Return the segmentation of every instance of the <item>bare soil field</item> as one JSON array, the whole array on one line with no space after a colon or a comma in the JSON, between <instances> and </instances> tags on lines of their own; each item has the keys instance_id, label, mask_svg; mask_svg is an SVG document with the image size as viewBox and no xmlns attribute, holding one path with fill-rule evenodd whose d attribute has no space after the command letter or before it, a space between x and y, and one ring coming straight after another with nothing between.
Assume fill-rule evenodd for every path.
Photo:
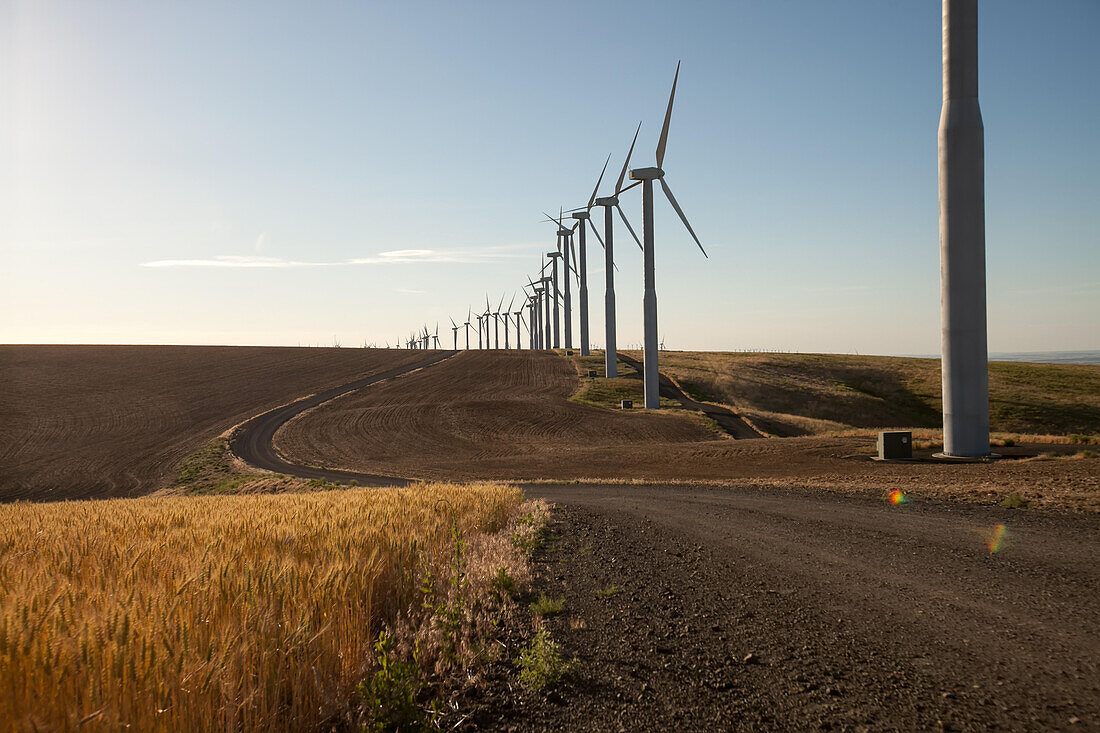
<instances>
[{"instance_id":1,"label":"bare soil field","mask_svg":"<svg viewBox=\"0 0 1100 733\"><path fill-rule=\"evenodd\" d=\"M864 436L825 436L740 441L715 433L697 415L680 410L644 413L604 409L570 400L582 385L572 361L544 352L463 352L443 363L420 372L335 399L295 418L275 433L274 444L288 460L306 465L417 479L671 483L689 482L788 489L799 488L881 496L897 489L912 497L996 503L1014 494L1032 506L1100 510L1100 459L1074 447L1023 445L999 450L1016 458L986 463L872 462L872 439Z\"/></svg>"},{"instance_id":2,"label":"bare soil field","mask_svg":"<svg viewBox=\"0 0 1100 733\"><path fill-rule=\"evenodd\" d=\"M855 428L913 427L940 428L941 422L940 360L934 359L824 354L780 354L697 352L662 352L660 364L661 372L675 378L693 398L730 405L773 434L788 436L826 433ZM1006 362L991 362L989 368L991 430L1003 433L1100 434L1100 366ZM625 352L640 359L642 352Z\"/></svg>"},{"instance_id":3,"label":"bare soil field","mask_svg":"<svg viewBox=\"0 0 1100 733\"><path fill-rule=\"evenodd\" d=\"M180 460L238 422L308 393L416 360L423 355L411 351L307 348L142 346L0 346L0 501L130 496L148 493L169 483Z\"/></svg>"}]
</instances>

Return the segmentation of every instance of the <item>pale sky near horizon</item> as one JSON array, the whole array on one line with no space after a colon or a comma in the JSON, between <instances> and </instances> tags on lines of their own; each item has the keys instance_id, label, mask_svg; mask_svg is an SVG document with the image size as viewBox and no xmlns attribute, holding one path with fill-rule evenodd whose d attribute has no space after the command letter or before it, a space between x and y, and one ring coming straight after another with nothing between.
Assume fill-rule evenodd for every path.
<instances>
[{"instance_id":1,"label":"pale sky near horizon","mask_svg":"<svg viewBox=\"0 0 1100 733\"><path fill-rule=\"evenodd\" d=\"M266 3L0 0L0 343L386 344L427 323L450 345L449 319L517 290L555 240L540 212L585 203L608 152L613 180L639 120L644 124L631 166L650 166L677 59L683 62L665 163L668 181L711 257L705 261L662 196L655 212L660 333L668 348L931 354L939 352L937 130L941 101L940 3L873 0L685 3L385 2ZM990 351L1100 349L1100 2L985 0L980 15L980 97L986 128L987 264ZM641 254L620 225L616 229L619 347L641 342ZM593 344L603 344L603 252L593 239L589 248ZM640 227L638 189L624 196L626 214Z\"/></svg>"}]
</instances>

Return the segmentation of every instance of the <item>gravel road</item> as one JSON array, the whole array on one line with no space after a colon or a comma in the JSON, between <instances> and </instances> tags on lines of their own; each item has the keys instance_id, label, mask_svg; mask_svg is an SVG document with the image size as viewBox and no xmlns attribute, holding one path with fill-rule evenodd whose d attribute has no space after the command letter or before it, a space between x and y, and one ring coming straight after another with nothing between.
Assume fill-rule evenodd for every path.
<instances>
[{"instance_id":1,"label":"gravel road","mask_svg":"<svg viewBox=\"0 0 1100 733\"><path fill-rule=\"evenodd\" d=\"M565 598L565 613L547 620L554 636L578 663L574 677L551 694L509 694L502 680L494 701L477 711L470 722L486 728L527 730L916 729L1089 729L1100 723L1100 572L1097 515L1052 514L954 504L892 504L863 499L796 492L604 485L529 487L528 491L558 503L551 539L538 561L540 592ZM1007 527L999 551L989 550L997 524Z\"/></svg>"}]
</instances>

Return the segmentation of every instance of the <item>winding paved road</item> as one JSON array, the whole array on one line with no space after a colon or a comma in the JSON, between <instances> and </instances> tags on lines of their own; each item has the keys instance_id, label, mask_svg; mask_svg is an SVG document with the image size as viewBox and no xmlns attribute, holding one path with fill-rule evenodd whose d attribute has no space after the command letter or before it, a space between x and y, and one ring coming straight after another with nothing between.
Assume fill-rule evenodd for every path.
<instances>
[{"instance_id":1,"label":"winding paved road","mask_svg":"<svg viewBox=\"0 0 1100 733\"><path fill-rule=\"evenodd\" d=\"M273 436L279 428L297 415L350 392L431 366L455 355L456 351L436 351L423 359L305 397L252 418L240 426L229 440L232 453L251 465L278 473L309 479L318 479L341 483L355 483L365 486L403 486L411 482L403 478L307 466L289 463L274 449Z\"/></svg>"}]
</instances>

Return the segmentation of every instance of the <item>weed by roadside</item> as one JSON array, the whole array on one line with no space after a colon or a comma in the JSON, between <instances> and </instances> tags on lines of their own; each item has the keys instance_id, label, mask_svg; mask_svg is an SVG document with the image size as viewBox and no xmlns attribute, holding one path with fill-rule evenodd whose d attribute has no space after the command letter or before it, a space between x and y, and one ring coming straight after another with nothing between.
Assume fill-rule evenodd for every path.
<instances>
[{"instance_id":1,"label":"weed by roadside","mask_svg":"<svg viewBox=\"0 0 1100 733\"><path fill-rule=\"evenodd\" d=\"M538 691L556 684L565 676L575 670L575 664L565 660L558 645L551 637L549 630L544 626L539 626L529 644L523 648L515 664L519 670L519 682L530 691Z\"/></svg>"},{"instance_id":2,"label":"weed by roadside","mask_svg":"<svg viewBox=\"0 0 1100 733\"><path fill-rule=\"evenodd\" d=\"M531 611L537 616L553 616L561 613L565 607L564 597L556 599L541 593L538 598L530 605Z\"/></svg>"},{"instance_id":3,"label":"weed by roadside","mask_svg":"<svg viewBox=\"0 0 1100 733\"><path fill-rule=\"evenodd\" d=\"M615 584L611 584L605 588L596 591L596 596L602 598L608 598L621 593L623 589L619 586Z\"/></svg>"}]
</instances>

